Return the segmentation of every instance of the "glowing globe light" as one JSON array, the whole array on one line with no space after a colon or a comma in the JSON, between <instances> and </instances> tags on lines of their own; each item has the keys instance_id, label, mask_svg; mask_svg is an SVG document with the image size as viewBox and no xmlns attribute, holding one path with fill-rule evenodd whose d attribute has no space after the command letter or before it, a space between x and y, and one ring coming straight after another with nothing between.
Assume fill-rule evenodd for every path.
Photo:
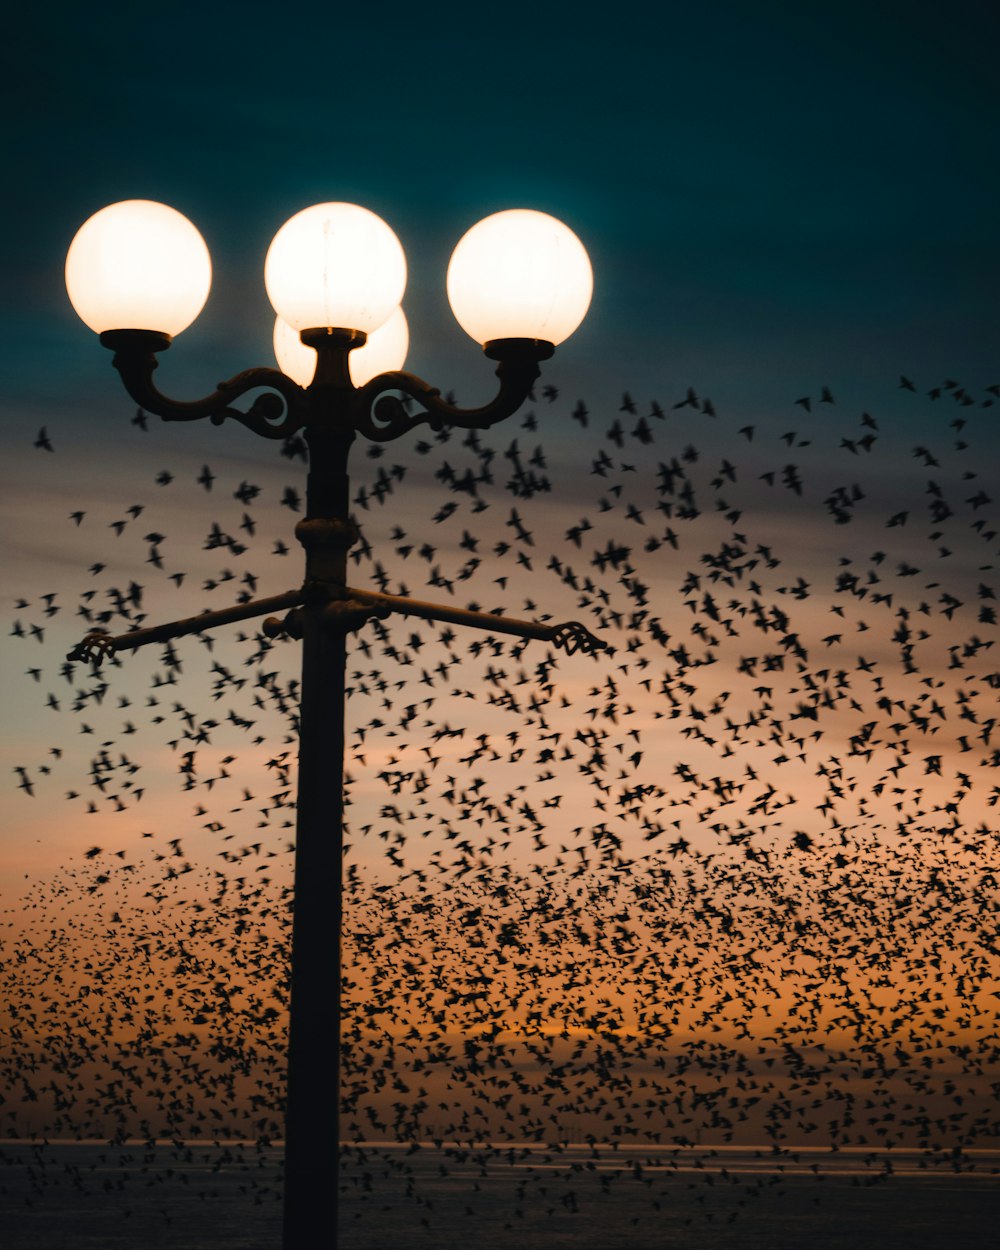
<instances>
[{"instance_id":1,"label":"glowing globe light","mask_svg":"<svg viewBox=\"0 0 1000 1250\"><path fill-rule=\"evenodd\" d=\"M351 351L348 361L351 380L357 388L381 373L401 369L405 360L409 344L408 325L401 307L397 307L388 320L368 337L364 345ZM315 349L302 343L298 332L279 317L275 320L273 339L275 356L282 371L301 386L306 387L312 382L317 362L317 354Z\"/></svg>"},{"instance_id":2,"label":"glowing globe light","mask_svg":"<svg viewBox=\"0 0 1000 1250\"><path fill-rule=\"evenodd\" d=\"M77 232L67 254L65 276L70 301L81 319L93 330L142 329L176 335L192 323L204 306L211 284L211 261L205 242L195 226L177 210L155 201L129 200L107 206L90 217Z\"/></svg>"},{"instance_id":3,"label":"glowing globe light","mask_svg":"<svg viewBox=\"0 0 1000 1250\"><path fill-rule=\"evenodd\" d=\"M478 222L458 241L447 272L447 292L455 317L470 336L482 344L498 339L515 338L537 339L558 345L579 326L590 304L594 278L587 253L577 236L559 220L539 211L517 209L500 212Z\"/></svg>"},{"instance_id":4,"label":"glowing globe light","mask_svg":"<svg viewBox=\"0 0 1000 1250\"><path fill-rule=\"evenodd\" d=\"M270 301L279 317L296 330L326 327L358 330L370 333L384 323L400 303L406 284L406 262L402 247L390 227L373 212L353 204L337 202L316 205L297 213L279 229L271 244L265 262L265 284Z\"/></svg>"}]
</instances>

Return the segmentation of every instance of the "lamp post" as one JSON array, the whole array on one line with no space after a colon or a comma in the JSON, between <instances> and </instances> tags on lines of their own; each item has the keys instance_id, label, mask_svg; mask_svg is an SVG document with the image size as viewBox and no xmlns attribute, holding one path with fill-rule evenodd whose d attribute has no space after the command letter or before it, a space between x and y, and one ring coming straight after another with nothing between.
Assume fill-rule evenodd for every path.
<instances>
[{"instance_id":1,"label":"lamp post","mask_svg":"<svg viewBox=\"0 0 1000 1250\"><path fill-rule=\"evenodd\" d=\"M383 443L422 424L483 430L515 412L528 396L544 359L579 325L589 304L593 280L587 255L575 234L551 216L526 210L503 211L478 223L459 241L448 268L447 292L458 321L496 364L499 388L493 400L478 409L458 409L419 378L401 371L408 335L400 305L406 281L405 257L396 236L381 218L356 204L328 203L305 209L281 226L267 253L264 284L278 316L274 343L282 369L257 368L241 373L201 400L170 400L153 383L158 357L201 311L212 279L208 251L197 229L176 210L148 201L127 201L104 208L84 223L71 244L65 268L71 304L109 350L128 394L145 410L169 421L234 420L270 440L302 434L309 452L306 510L294 531L306 554L302 586L277 595L118 636L92 631L68 656L98 664L108 655L265 614L264 633L302 639L302 662L285 1147L283 1250L314 1250L321 1229L336 1228L339 1096L345 668L347 635L369 621L395 612L547 641L566 651L598 652L606 646L576 621L550 626L349 587L346 560L359 534L349 514L348 454L357 434ZM244 410L232 405L250 391L262 391Z\"/></svg>"}]
</instances>

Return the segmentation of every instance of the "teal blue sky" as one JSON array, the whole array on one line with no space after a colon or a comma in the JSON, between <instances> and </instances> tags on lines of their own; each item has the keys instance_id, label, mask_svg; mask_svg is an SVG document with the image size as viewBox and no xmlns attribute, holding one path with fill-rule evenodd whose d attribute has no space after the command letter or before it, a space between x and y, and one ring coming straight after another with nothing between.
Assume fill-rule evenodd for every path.
<instances>
[{"instance_id":1,"label":"teal blue sky","mask_svg":"<svg viewBox=\"0 0 1000 1250\"><path fill-rule=\"evenodd\" d=\"M411 367L464 394L480 380L482 363L452 319L443 292L450 249L468 226L492 210L519 205L541 208L567 220L592 252L597 284L592 314L555 367L582 394L625 387L666 396L693 383L713 393L797 394L808 383L926 371L927 386L956 370L972 384L993 383L1000 251L997 246L997 21L983 4L886 3L807 6L766 2L665 6L656 17L558 4L525 7L268 5L57 6L21 15L5 85L13 182L7 196L3 286L5 389L9 400L62 402L107 366L65 301L61 270L66 247L81 221L109 201L142 196L171 203L196 221L214 254L215 278L209 305L170 358L174 377L208 381L269 356L269 314L262 281L263 256L274 231L292 212L321 199L355 199L383 215L402 237L410 265Z\"/></svg>"}]
</instances>

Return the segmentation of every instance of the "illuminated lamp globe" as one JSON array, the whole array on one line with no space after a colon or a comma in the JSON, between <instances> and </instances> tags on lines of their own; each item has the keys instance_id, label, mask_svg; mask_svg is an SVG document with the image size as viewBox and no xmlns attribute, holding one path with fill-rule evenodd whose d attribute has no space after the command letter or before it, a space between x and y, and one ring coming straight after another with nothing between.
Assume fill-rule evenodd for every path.
<instances>
[{"instance_id":1,"label":"illuminated lamp globe","mask_svg":"<svg viewBox=\"0 0 1000 1250\"><path fill-rule=\"evenodd\" d=\"M77 232L66 256L65 279L70 300L79 317L95 332L129 329L158 331L173 336L190 326L205 304L211 284L211 258L201 234L185 216L165 204L144 200L127 200L107 206L90 217Z\"/></svg>"},{"instance_id":2,"label":"illuminated lamp globe","mask_svg":"<svg viewBox=\"0 0 1000 1250\"><path fill-rule=\"evenodd\" d=\"M497 339L519 338L534 339L558 345L579 326L589 306L593 288L592 268L586 251L577 236L558 219L539 211L518 209L499 212L478 222L458 241L447 272L447 293L455 316L462 328L481 345Z\"/></svg>"},{"instance_id":3,"label":"illuminated lamp globe","mask_svg":"<svg viewBox=\"0 0 1000 1250\"><path fill-rule=\"evenodd\" d=\"M295 330L326 327L372 332L381 326L400 303L406 286L406 263L403 249L391 228L373 212L355 204L337 202L315 205L296 214L279 229L270 246L265 262L265 287L276 314Z\"/></svg>"},{"instance_id":4,"label":"illuminated lamp globe","mask_svg":"<svg viewBox=\"0 0 1000 1250\"><path fill-rule=\"evenodd\" d=\"M348 360L350 376L355 387L360 387L381 373L401 369L405 361L409 343L408 325L401 307L397 307L388 320L368 337L364 345L351 351ZM278 317L275 321L273 340L275 356L282 371L302 387L308 387L314 376L318 355L314 348L302 343L299 333Z\"/></svg>"}]
</instances>

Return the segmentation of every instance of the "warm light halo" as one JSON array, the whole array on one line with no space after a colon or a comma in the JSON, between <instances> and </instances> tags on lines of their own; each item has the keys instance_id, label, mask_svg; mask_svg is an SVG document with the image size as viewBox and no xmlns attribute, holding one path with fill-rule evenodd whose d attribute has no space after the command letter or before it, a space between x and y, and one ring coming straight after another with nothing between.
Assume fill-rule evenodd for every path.
<instances>
[{"instance_id":1,"label":"warm light halo","mask_svg":"<svg viewBox=\"0 0 1000 1250\"><path fill-rule=\"evenodd\" d=\"M70 302L84 323L97 332L122 329L154 330L174 336L189 326L202 310L211 286L211 261L206 244L196 227L181 213L165 204L147 200L127 200L106 206L91 216L78 230L66 255L65 278Z\"/></svg>"},{"instance_id":2,"label":"warm light halo","mask_svg":"<svg viewBox=\"0 0 1000 1250\"><path fill-rule=\"evenodd\" d=\"M563 222L537 210L513 209L496 213L475 224L456 245L447 272L447 292L456 320L481 345L495 339L516 338L536 339L556 344L565 340L580 324L589 306L593 289L593 276L589 258L579 238Z\"/></svg>"},{"instance_id":3,"label":"warm light halo","mask_svg":"<svg viewBox=\"0 0 1000 1250\"><path fill-rule=\"evenodd\" d=\"M387 321L371 334L364 345L351 351L348 360L351 380L356 387L360 387L381 373L402 369L408 349L409 339L408 325L401 306L397 306ZM316 366L317 354L315 349L303 343L298 332L276 316L273 338L275 356L281 370L301 386L306 387L312 382Z\"/></svg>"},{"instance_id":4,"label":"warm light halo","mask_svg":"<svg viewBox=\"0 0 1000 1250\"><path fill-rule=\"evenodd\" d=\"M382 326L402 300L406 284L406 262L401 244L393 231L379 216L362 206L341 202L329 202L305 208L284 223L273 238L265 260L265 284L268 296L278 316L296 330L325 327L358 330L370 333Z\"/></svg>"}]
</instances>

